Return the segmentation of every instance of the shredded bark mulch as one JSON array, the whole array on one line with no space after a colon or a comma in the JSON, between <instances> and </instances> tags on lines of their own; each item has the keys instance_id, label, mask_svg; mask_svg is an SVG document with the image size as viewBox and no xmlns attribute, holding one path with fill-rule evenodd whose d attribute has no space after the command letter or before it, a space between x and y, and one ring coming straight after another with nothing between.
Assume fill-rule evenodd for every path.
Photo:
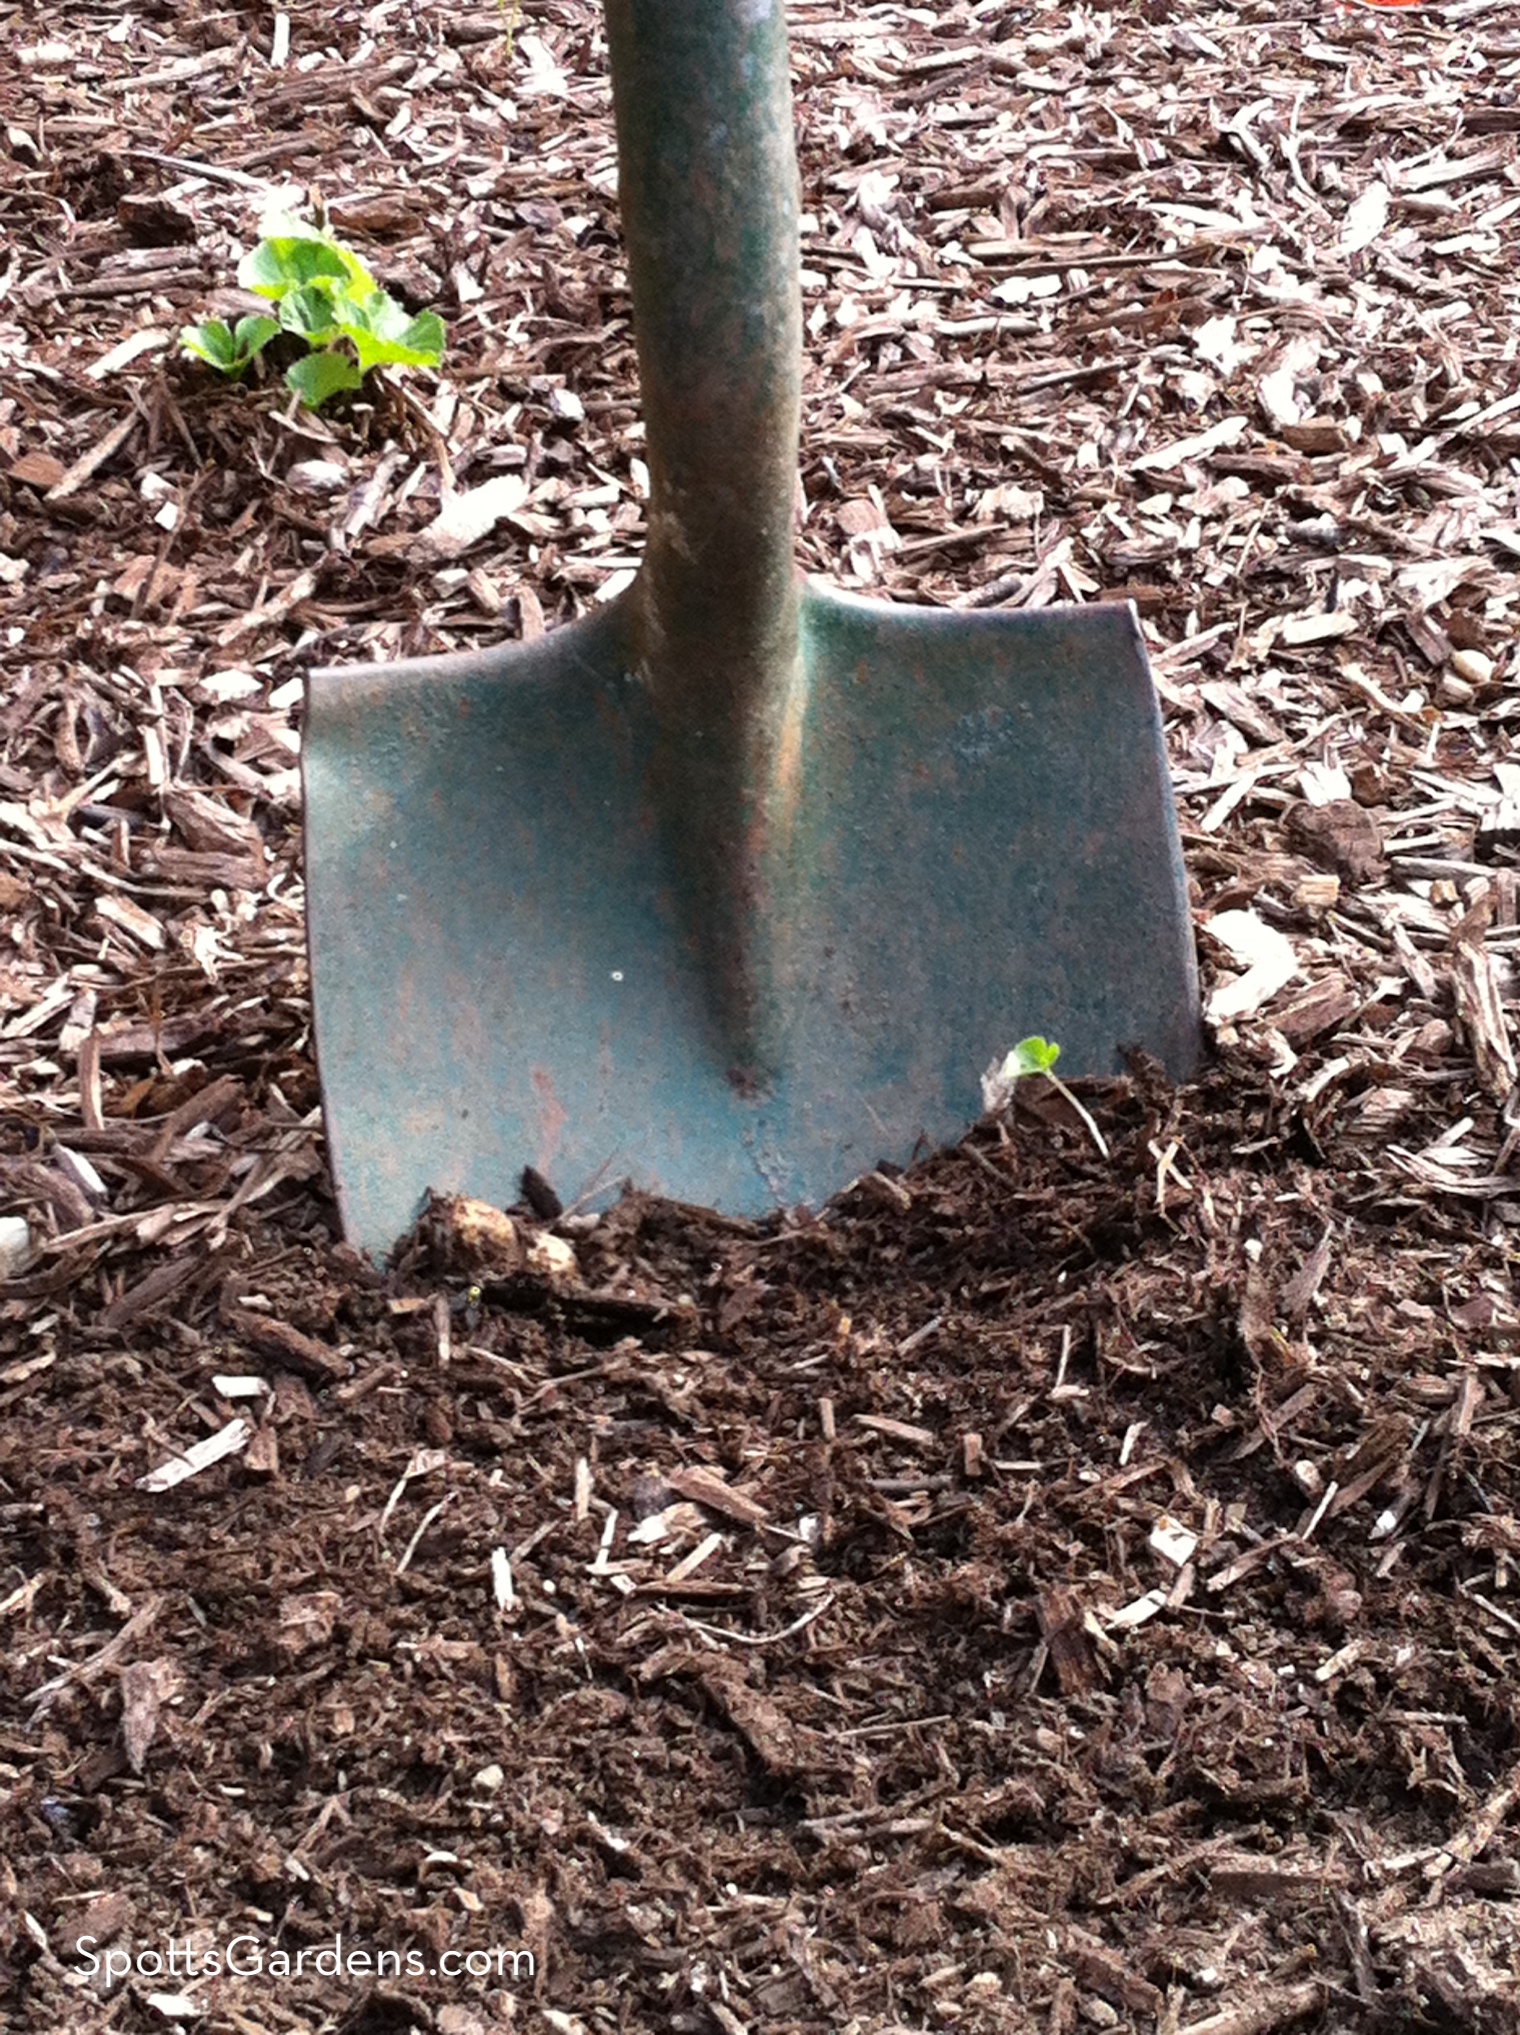
<instances>
[{"instance_id":1,"label":"shredded bark mulch","mask_svg":"<svg viewBox=\"0 0 1520 2035\"><path fill-rule=\"evenodd\" d=\"M440 1200L383 1272L339 1240L312 1061L298 839L303 678L312 665L528 637L618 590L639 556L646 495L599 10L582 0L449 12L303 4L257 18L157 0L140 14L21 6L0 81L0 868L0 2024L8 2029L284 2031L1025 2031L1520 2031L1520 1401L1516 599L1520 599L1519 7L1490 0L1408 10L1151 0L1105 12L1011 4L791 8L805 210L804 561L881 597L989 607L1122 597L1139 606L1165 707L1205 963L1212 1057L1196 1085L1173 1093L1146 1067L1068 1098L1037 1077L952 1149L757 1225L630 1195L604 1214L560 1213L549 1182L505 1215ZM227 386L178 354L182 323L244 311L235 266L271 202L325 214L400 300L448 320L442 372L385 380L312 416L270 375ZM506 513L457 543L435 527L448 504L510 474Z\"/></svg>"}]
</instances>

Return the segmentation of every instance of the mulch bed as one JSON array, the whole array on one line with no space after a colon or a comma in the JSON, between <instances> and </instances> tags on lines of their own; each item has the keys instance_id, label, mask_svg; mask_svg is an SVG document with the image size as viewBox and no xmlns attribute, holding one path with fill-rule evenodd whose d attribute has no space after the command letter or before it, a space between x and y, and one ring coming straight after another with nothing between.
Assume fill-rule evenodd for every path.
<instances>
[{"instance_id":1,"label":"mulch bed","mask_svg":"<svg viewBox=\"0 0 1520 2035\"><path fill-rule=\"evenodd\" d=\"M805 203L805 563L882 597L983 606L1133 598L1164 699L1205 965L1212 1055L1197 1084L1075 1083L1093 1125L1038 1079L952 1150L864 1176L830 1206L753 1224L630 1194L603 1215L435 1206L384 1272L342 1244L327 1177L310 1032L298 836L302 685L312 665L531 637L617 589L642 543L645 491L599 11L584 0L532 0L521 13L298 7L261 19L163 3L140 15L20 8L0 92L0 1253L0 2027L136 2031L787 2030L1520 2031L1520 1636L1516 752L1520 7L1477 0L1406 12L1153 0L1104 14L1010 5L791 9ZM247 308L231 281L266 201L312 191L394 294L449 321L445 368L308 415L271 380L219 386L175 350L187 318ZM514 511L453 557L429 531L445 501L512 473ZM399 1972L318 1963L335 1938Z\"/></svg>"}]
</instances>

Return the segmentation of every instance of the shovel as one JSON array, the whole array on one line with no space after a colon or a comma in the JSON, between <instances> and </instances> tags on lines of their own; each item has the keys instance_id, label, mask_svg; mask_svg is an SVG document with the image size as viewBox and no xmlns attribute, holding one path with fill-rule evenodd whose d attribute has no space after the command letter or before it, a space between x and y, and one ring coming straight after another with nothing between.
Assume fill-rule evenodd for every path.
<instances>
[{"instance_id":1,"label":"shovel","mask_svg":"<svg viewBox=\"0 0 1520 2035\"><path fill-rule=\"evenodd\" d=\"M583 618L530 644L313 675L304 748L309 945L330 1157L347 1238L379 1255L411 1226L430 1187L509 1204L532 1166L565 1198L606 1204L624 1183L740 1215L825 1199L865 1170L959 1135L979 1111L980 1071L1032 1031L1060 1042L1063 1073L1112 1073L1137 1046L1182 1078L1198 1053L1197 989L1185 885L1158 709L1138 625L1128 604L970 613L865 600L801 577L793 558L801 346L797 177L782 0L607 0L623 212L651 478L646 549L633 585Z\"/></svg>"}]
</instances>

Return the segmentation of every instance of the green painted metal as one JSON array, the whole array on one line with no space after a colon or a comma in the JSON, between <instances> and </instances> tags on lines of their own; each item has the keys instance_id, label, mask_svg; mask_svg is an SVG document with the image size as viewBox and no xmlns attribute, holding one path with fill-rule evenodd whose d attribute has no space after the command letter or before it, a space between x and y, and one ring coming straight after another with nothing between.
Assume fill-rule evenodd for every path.
<instances>
[{"instance_id":1,"label":"green painted metal","mask_svg":"<svg viewBox=\"0 0 1520 2035\"><path fill-rule=\"evenodd\" d=\"M798 235L799 196L782 0L609 0L606 12L620 162L619 191L632 291L651 484L647 547L633 594L636 666L656 712L655 789L687 930L699 950L730 1063L756 1082L778 1072L779 1024L776 941L785 917L783 862L791 811L786 777L801 708L800 585L793 554L802 341Z\"/></svg>"},{"instance_id":2,"label":"green painted metal","mask_svg":"<svg viewBox=\"0 0 1520 2035\"><path fill-rule=\"evenodd\" d=\"M980 1070L1029 1031L1060 1040L1063 1071L1110 1071L1137 1044L1183 1076L1198 1054L1197 995L1186 895L1157 707L1141 640L1127 606L968 613L867 602L800 578L792 559L800 346L796 177L781 0L608 0L608 28L652 491L647 550L634 586L606 608L530 646L315 675L305 743L309 920L318 1046L335 1178L349 1237L379 1253L409 1226L429 1186L510 1202L529 1163L569 1198L609 1199L624 1180L740 1213L824 1198L866 1167L957 1134L978 1111Z\"/></svg>"}]
</instances>

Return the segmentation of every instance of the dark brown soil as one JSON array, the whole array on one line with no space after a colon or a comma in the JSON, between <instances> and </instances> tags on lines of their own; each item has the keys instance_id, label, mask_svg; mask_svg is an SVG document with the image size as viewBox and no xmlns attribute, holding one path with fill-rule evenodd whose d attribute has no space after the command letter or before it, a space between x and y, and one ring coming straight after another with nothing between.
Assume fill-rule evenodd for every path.
<instances>
[{"instance_id":1,"label":"dark brown soil","mask_svg":"<svg viewBox=\"0 0 1520 2035\"><path fill-rule=\"evenodd\" d=\"M1165 699L1210 994L1211 1060L1197 1085L1077 1084L1094 1126L1038 1079L958 1147L761 1226L631 1197L600 1218L519 1210L493 1251L443 1204L383 1274L338 1241L311 1054L298 854L301 676L333 657L464 646L570 617L637 555L643 498L598 10L578 0L468 15L342 5L257 17L165 3L143 14L22 6L0 31L0 1201L37 1253L0 1294L0 2028L140 2034L182 2022L222 2035L968 2030L1510 2034L1520 2029L1520 1591L1515 1005L1516 217L1520 9L1213 6L792 9L807 206L807 562L890 597L986 603L1135 598ZM320 190L390 288L450 320L446 368L312 419L269 381L219 387L174 352L178 325L220 305L271 187ZM509 471L528 483L523 510L443 569L419 536L449 492ZM216 1437L226 1453L178 1481L153 1475Z\"/></svg>"}]
</instances>

